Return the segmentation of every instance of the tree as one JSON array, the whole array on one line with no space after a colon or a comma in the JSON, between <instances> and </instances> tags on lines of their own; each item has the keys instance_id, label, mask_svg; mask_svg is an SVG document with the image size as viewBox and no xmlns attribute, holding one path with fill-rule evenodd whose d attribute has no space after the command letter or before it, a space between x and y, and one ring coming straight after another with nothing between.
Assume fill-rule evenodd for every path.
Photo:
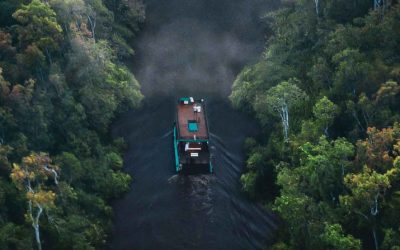
<instances>
[{"instance_id":1,"label":"tree","mask_svg":"<svg viewBox=\"0 0 400 250\"><path fill-rule=\"evenodd\" d=\"M133 17L134 0L1 0L0 5L0 249L30 249L38 247L53 249L96 249L104 246L111 225L112 209L109 205L110 200L129 190L131 177L122 172L123 163L120 149L114 144L109 132L109 124L118 113L138 106L142 97L139 84L131 72L118 58L120 51L119 45L127 46L123 50L133 52L129 45L134 37L128 27L138 27L139 16ZM126 24L117 21L121 16L119 11L124 12ZM52 164L48 154L33 152L51 152L56 163ZM117 4L114 13L105 3ZM58 179L62 168L62 179Z\"/></svg>"},{"instance_id":2,"label":"tree","mask_svg":"<svg viewBox=\"0 0 400 250\"><path fill-rule=\"evenodd\" d=\"M256 188L257 174L253 171L248 171L250 172L241 175L240 179L242 186L243 191L247 193L250 197L254 197L256 194Z\"/></svg>"},{"instance_id":3,"label":"tree","mask_svg":"<svg viewBox=\"0 0 400 250\"><path fill-rule=\"evenodd\" d=\"M117 17L120 22L127 24L131 31L136 31L139 29L138 24L139 24L144 21L145 15L145 6L142 0L118 0L119 3L117 7L119 15ZM132 20L136 20L133 23Z\"/></svg>"},{"instance_id":4,"label":"tree","mask_svg":"<svg viewBox=\"0 0 400 250\"><path fill-rule=\"evenodd\" d=\"M273 209L290 225L288 225L290 236L291 241L290 242L294 249L305 249L309 246L310 240L313 237L311 232L314 225L314 223L320 224L319 218L313 218L313 216L316 212L318 208L314 201L306 195L299 193L284 193L275 199Z\"/></svg>"},{"instance_id":5,"label":"tree","mask_svg":"<svg viewBox=\"0 0 400 250\"><path fill-rule=\"evenodd\" d=\"M33 0L27 5L22 5L12 16L23 26L18 28L20 46L24 48L32 44L38 47L45 52L50 63L52 63L51 51L57 50L62 39L62 27L57 23L56 14L47 3L44 3L39 0Z\"/></svg>"},{"instance_id":6,"label":"tree","mask_svg":"<svg viewBox=\"0 0 400 250\"><path fill-rule=\"evenodd\" d=\"M32 243L30 238L24 236L28 233L26 229L22 226L9 222L10 223L0 224L0 247L2 250L27 249L32 249Z\"/></svg>"},{"instance_id":7,"label":"tree","mask_svg":"<svg viewBox=\"0 0 400 250\"><path fill-rule=\"evenodd\" d=\"M371 92L371 83L369 75L370 75L374 72L374 68L368 61L365 54L355 49L346 49L333 56L333 62L337 65L337 69L334 75L334 86L336 94L341 96L343 98L352 96L356 97L363 91Z\"/></svg>"},{"instance_id":8,"label":"tree","mask_svg":"<svg viewBox=\"0 0 400 250\"><path fill-rule=\"evenodd\" d=\"M54 10L56 11L58 20L62 25L64 30L69 36L70 26L79 31L87 27L86 21L87 17L88 8L83 0L50 0L49 3Z\"/></svg>"},{"instance_id":9,"label":"tree","mask_svg":"<svg viewBox=\"0 0 400 250\"><path fill-rule=\"evenodd\" d=\"M314 0L316 13L317 17L319 16L319 0Z\"/></svg>"},{"instance_id":10,"label":"tree","mask_svg":"<svg viewBox=\"0 0 400 250\"><path fill-rule=\"evenodd\" d=\"M8 96L10 92L10 86L11 84L7 81L4 78L2 72L3 74L3 70L0 66L0 104L3 104L5 100Z\"/></svg>"},{"instance_id":11,"label":"tree","mask_svg":"<svg viewBox=\"0 0 400 250\"><path fill-rule=\"evenodd\" d=\"M398 148L396 146L400 137L400 124L396 122L392 128L386 128L379 130L377 128L373 127L368 128L367 132L368 138L364 140L357 141L357 149L356 164L360 167L366 165L370 168L380 173L384 173L389 170L393 167L393 163L396 155L400 153Z\"/></svg>"},{"instance_id":12,"label":"tree","mask_svg":"<svg viewBox=\"0 0 400 250\"><path fill-rule=\"evenodd\" d=\"M41 250L40 227L40 219L44 210L48 210L55 206L56 194L47 183L48 177L52 178L55 184L58 185L59 170L58 166L52 164L50 157L44 153L32 153L32 154L22 159L22 164L13 164L13 170L12 168L11 178L17 187L22 191L26 193L26 197L28 201L28 218L31 223L35 233L35 237L38 249Z\"/></svg>"},{"instance_id":13,"label":"tree","mask_svg":"<svg viewBox=\"0 0 400 250\"><path fill-rule=\"evenodd\" d=\"M140 91L140 87L137 81L132 74L127 69L112 62L115 57L112 49L106 40L99 40L95 43L92 39L87 39L78 35L72 42L72 52L70 55L69 70L73 72L72 76L79 90L79 96L80 102L84 106L90 125L98 131L105 132L111 120L117 112L131 108L138 107L143 97Z\"/></svg>"},{"instance_id":14,"label":"tree","mask_svg":"<svg viewBox=\"0 0 400 250\"><path fill-rule=\"evenodd\" d=\"M383 15L384 15L388 8L391 6L392 2L391 0L374 0L374 10L380 11L379 12Z\"/></svg>"},{"instance_id":15,"label":"tree","mask_svg":"<svg viewBox=\"0 0 400 250\"><path fill-rule=\"evenodd\" d=\"M12 41L11 34L6 32L1 29L0 30L0 51L2 51L2 53L0 55L0 62L11 58L15 55L16 50L14 46L12 46Z\"/></svg>"},{"instance_id":16,"label":"tree","mask_svg":"<svg viewBox=\"0 0 400 250\"><path fill-rule=\"evenodd\" d=\"M321 91L325 89L330 89L332 86L332 70L328 64L327 60L325 58L319 57L318 59L317 57L315 64L313 65L308 73L308 75L313 81L315 85L315 87L314 87L316 91Z\"/></svg>"},{"instance_id":17,"label":"tree","mask_svg":"<svg viewBox=\"0 0 400 250\"><path fill-rule=\"evenodd\" d=\"M337 105L336 105L332 102L325 96L319 100L315 105L313 108L313 113L316 119L316 122L320 124L321 125L326 136L328 136L328 130L329 126L333 123L334 118L338 115L339 111L339 109Z\"/></svg>"},{"instance_id":18,"label":"tree","mask_svg":"<svg viewBox=\"0 0 400 250\"><path fill-rule=\"evenodd\" d=\"M291 80L282 82L276 86L269 89L265 94L258 96L256 102L257 102L256 111L263 112L263 109L266 108L270 114L280 117L282 123L283 129L283 133L285 142L288 142L289 124L289 113L292 108L300 104L305 101L309 97L296 85L300 82L296 79L289 79Z\"/></svg>"},{"instance_id":19,"label":"tree","mask_svg":"<svg viewBox=\"0 0 400 250\"><path fill-rule=\"evenodd\" d=\"M355 162L359 167L362 166L362 170L358 172L346 175L344 179L345 184L351 193L340 197L341 205L350 213L355 213L371 228L375 244L375 248L378 249L377 228L379 218L377 214L382 213L383 207L383 202L392 194L388 192L393 186L397 187L397 183L399 178L400 142L400 127L397 123L391 128L379 130L375 128L368 128L368 139L357 141L357 154Z\"/></svg>"},{"instance_id":20,"label":"tree","mask_svg":"<svg viewBox=\"0 0 400 250\"><path fill-rule=\"evenodd\" d=\"M322 234L322 239L328 246L329 244L330 249L341 250L361 250L362 245L360 240L359 239L355 239L353 236L349 235L344 235L342 227L340 224L331 224L326 223L325 226L325 231L323 235Z\"/></svg>"},{"instance_id":21,"label":"tree","mask_svg":"<svg viewBox=\"0 0 400 250\"><path fill-rule=\"evenodd\" d=\"M399 227L396 231L390 228L385 230L384 231L384 239L381 246L383 250L396 250L400 249L400 229Z\"/></svg>"},{"instance_id":22,"label":"tree","mask_svg":"<svg viewBox=\"0 0 400 250\"><path fill-rule=\"evenodd\" d=\"M400 99L400 66L399 53L400 27L399 23L400 7L397 1L375 1L377 11L371 11L374 1L322 0L291 0L282 2L285 6L265 16L268 23L271 19L272 36L268 41L262 57L254 65L245 67L235 80L230 97L233 105L254 114L260 121L264 133L257 144L248 156L248 169L250 173L242 184L251 190L253 196L266 203L270 201L265 197L267 182L262 178L266 167L273 164L277 176L276 181L280 191L274 202L274 207L283 220L284 228L279 232L278 241L286 244L275 245L275 249L356 249L365 248L372 248L375 240L377 247L394 250L400 246L398 226L400 222L397 214L400 208L399 174L400 164L400 133L398 128ZM270 104L275 101L271 93L283 81L295 77L300 80L294 84L309 95L315 103L314 107L300 102L291 108L274 107ZM285 130L289 133L290 142L283 147L279 140L270 140L277 137L273 119L274 115ZM329 134L345 137L329 141ZM266 160L259 155L267 155ZM357 142L356 147L350 141Z\"/></svg>"},{"instance_id":23,"label":"tree","mask_svg":"<svg viewBox=\"0 0 400 250\"><path fill-rule=\"evenodd\" d=\"M338 196L343 190L343 186L342 181L351 164L349 158L353 156L354 150L354 146L345 139L341 138L331 142L328 141L325 136L321 136L319 140L318 144L314 145L308 142L299 148L302 152L301 161L301 166L296 170L300 178L301 178L307 183L301 190L318 200L323 200L337 205Z\"/></svg>"},{"instance_id":24,"label":"tree","mask_svg":"<svg viewBox=\"0 0 400 250\"><path fill-rule=\"evenodd\" d=\"M400 91L400 87L396 82L392 81L388 81L380 85L379 89L373 94L369 96L363 92L359 95L357 100L348 100L346 104L347 112L353 117L357 127L359 131L365 132L372 123L376 126L380 126L384 127L388 126L397 120L395 108L397 104L397 96Z\"/></svg>"},{"instance_id":25,"label":"tree","mask_svg":"<svg viewBox=\"0 0 400 250\"><path fill-rule=\"evenodd\" d=\"M346 195L340 197L341 205L349 210L362 217L367 224L372 227L372 232L375 244L375 249L379 250L376 229L376 216L378 215L380 206L380 200L383 200L388 190L392 185L393 182L398 174L398 170L394 168L383 174L380 174L366 166L361 173L353 174L348 174L345 178L345 184L352 194Z\"/></svg>"},{"instance_id":26,"label":"tree","mask_svg":"<svg viewBox=\"0 0 400 250\"><path fill-rule=\"evenodd\" d=\"M398 93L400 93L400 86L397 82L393 81L388 81L384 83L383 83L378 90L375 95L375 97L374 99L376 103L390 103L395 102L395 98Z\"/></svg>"},{"instance_id":27,"label":"tree","mask_svg":"<svg viewBox=\"0 0 400 250\"><path fill-rule=\"evenodd\" d=\"M239 108L243 110L250 111L252 107L250 105L251 100L255 98L256 95L255 84L254 82L258 82L257 80L251 78L259 77L259 74L255 73L255 69L245 68L236 78L232 86L232 92L229 98L230 98L232 104L235 108Z\"/></svg>"}]
</instances>

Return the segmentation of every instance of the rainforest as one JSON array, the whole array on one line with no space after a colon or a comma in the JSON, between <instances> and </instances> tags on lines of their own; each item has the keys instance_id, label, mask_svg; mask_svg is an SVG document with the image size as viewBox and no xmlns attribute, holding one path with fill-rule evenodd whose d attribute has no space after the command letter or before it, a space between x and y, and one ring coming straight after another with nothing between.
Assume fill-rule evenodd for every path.
<instances>
[{"instance_id":1,"label":"rainforest","mask_svg":"<svg viewBox=\"0 0 400 250\"><path fill-rule=\"evenodd\" d=\"M400 250L400 38L400 6L396 0L46 0L0 0L0 249L80 249L270 249L279 250L312 249L371 249ZM176 102L180 97L205 98L210 135L210 150L214 172L189 175L175 172L172 137Z\"/></svg>"}]
</instances>

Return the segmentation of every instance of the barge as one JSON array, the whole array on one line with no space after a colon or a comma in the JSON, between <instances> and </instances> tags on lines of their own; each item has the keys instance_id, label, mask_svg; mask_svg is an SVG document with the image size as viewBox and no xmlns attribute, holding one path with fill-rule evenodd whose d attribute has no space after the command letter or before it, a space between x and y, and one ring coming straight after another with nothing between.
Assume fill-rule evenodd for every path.
<instances>
[{"instance_id":1,"label":"barge","mask_svg":"<svg viewBox=\"0 0 400 250\"><path fill-rule=\"evenodd\" d=\"M173 130L173 139L175 159L175 164L176 172L202 172L205 170L212 174L213 170L209 145L209 132L204 99L196 100L192 97L183 97L178 100L176 111L176 119Z\"/></svg>"}]
</instances>

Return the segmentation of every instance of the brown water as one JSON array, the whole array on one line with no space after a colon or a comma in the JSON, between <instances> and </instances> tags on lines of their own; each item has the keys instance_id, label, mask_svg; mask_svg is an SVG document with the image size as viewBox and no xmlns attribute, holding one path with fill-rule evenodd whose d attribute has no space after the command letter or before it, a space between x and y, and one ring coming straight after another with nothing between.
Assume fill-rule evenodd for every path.
<instances>
[{"instance_id":1,"label":"brown water","mask_svg":"<svg viewBox=\"0 0 400 250\"><path fill-rule=\"evenodd\" d=\"M241 192L239 180L244 164L242 146L244 137L258 134L259 130L256 122L242 113L232 109L227 98L235 76L244 65L256 59L262 51L264 42L263 29L258 17L260 10L267 8L266 1L256 0L241 1L237 0L176 0L164 1L148 0L147 5L147 22L136 43L137 61L133 66L135 74L142 85L146 100L141 110L129 112L121 117L113 126L113 135L123 136L129 144L129 148L125 155L125 170L133 176L132 190L123 198L114 203L115 215L115 225L109 249L261 249L266 247L277 222L275 217L259 205L248 201ZM176 98L183 95L206 98L211 138L211 148L214 160L214 175L175 175L172 141L172 128Z\"/></svg>"}]
</instances>

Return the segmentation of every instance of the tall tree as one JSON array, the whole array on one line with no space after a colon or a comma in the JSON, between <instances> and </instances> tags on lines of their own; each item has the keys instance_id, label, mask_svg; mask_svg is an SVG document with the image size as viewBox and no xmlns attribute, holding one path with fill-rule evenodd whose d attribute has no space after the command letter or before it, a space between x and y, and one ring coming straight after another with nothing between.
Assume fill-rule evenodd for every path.
<instances>
[{"instance_id":1,"label":"tall tree","mask_svg":"<svg viewBox=\"0 0 400 250\"><path fill-rule=\"evenodd\" d=\"M378 220L378 214L382 213L383 208L382 203L390 196L389 189L396 185L399 179L399 171L398 164L400 152L400 127L397 123L391 128L379 130L375 128L368 128L368 139L357 141L357 154L355 163L363 169L356 173L349 173L344 179L346 187L350 190L350 194L343 195L340 199L342 205L346 208L348 212L357 214L361 220L371 229L375 244L375 248L378 249L378 236L377 232Z\"/></svg>"},{"instance_id":2,"label":"tall tree","mask_svg":"<svg viewBox=\"0 0 400 250\"><path fill-rule=\"evenodd\" d=\"M13 181L21 191L26 193L26 197L28 201L28 212L29 220L32 224L35 233L35 237L38 249L42 249L40 234L40 220L44 210L48 210L55 206L56 193L51 188L47 181L49 177L53 179L54 183L58 186L58 174L59 170L58 166L52 164L52 162L48 154L42 153L32 153L30 156L24 157L21 164L13 164L13 170L12 168L11 178Z\"/></svg>"},{"instance_id":3,"label":"tall tree","mask_svg":"<svg viewBox=\"0 0 400 250\"><path fill-rule=\"evenodd\" d=\"M319 123L323 130L326 136L329 136L328 131L329 126L333 123L334 118L338 115L339 111L339 108L325 96L319 100L315 105L313 108L313 113L316 119L316 122Z\"/></svg>"},{"instance_id":4,"label":"tall tree","mask_svg":"<svg viewBox=\"0 0 400 250\"><path fill-rule=\"evenodd\" d=\"M57 23L56 14L49 4L42 2L39 0L33 0L29 4L21 6L12 16L23 26L18 28L20 46L24 48L28 46L36 46L42 50L51 64L52 62L51 52L58 49L62 40L62 27Z\"/></svg>"},{"instance_id":5,"label":"tall tree","mask_svg":"<svg viewBox=\"0 0 400 250\"><path fill-rule=\"evenodd\" d=\"M377 216L380 210L380 201L382 201L392 184L398 174L398 170L394 168L389 170L385 174L380 174L366 166L361 173L354 174L350 174L345 177L345 183L351 192L351 194L342 196L340 198L342 205L352 212L361 217L367 225L371 228L376 250L379 249L376 230L377 222Z\"/></svg>"},{"instance_id":6,"label":"tall tree","mask_svg":"<svg viewBox=\"0 0 400 250\"><path fill-rule=\"evenodd\" d=\"M352 235L344 235L342 227L340 224L331 224L333 225L326 224L325 227L325 231L321 238L322 238L322 241L326 242L329 246L331 249L340 250L361 250L362 245L360 240L359 239L355 239Z\"/></svg>"},{"instance_id":7,"label":"tall tree","mask_svg":"<svg viewBox=\"0 0 400 250\"><path fill-rule=\"evenodd\" d=\"M297 85L300 82L296 79L290 79L289 81L285 81L280 83L276 86L271 88L264 94L257 97L256 103L256 110L261 111L266 108L269 113L276 116L280 117L282 123L284 140L287 142L289 141L289 132L290 122L289 115L290 111L293 107L297 106L302 103L308 98L305 92L300 89Z\"/></svg>"}]
</instances>

